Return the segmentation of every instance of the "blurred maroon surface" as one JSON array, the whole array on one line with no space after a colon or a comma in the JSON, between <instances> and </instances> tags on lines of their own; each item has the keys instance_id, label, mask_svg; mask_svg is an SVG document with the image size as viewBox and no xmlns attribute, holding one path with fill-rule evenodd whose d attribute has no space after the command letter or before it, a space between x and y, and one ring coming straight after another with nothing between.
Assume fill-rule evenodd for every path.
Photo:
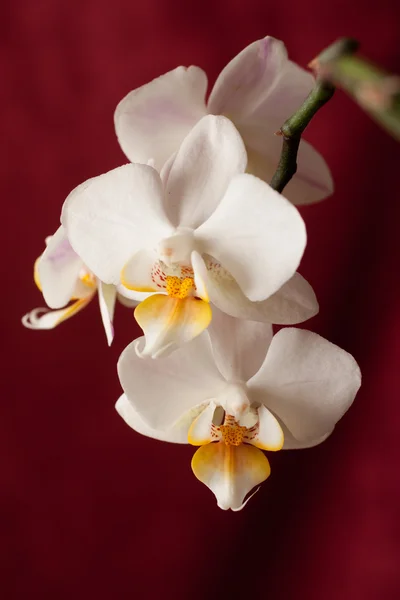
<instances>
[{"instance_id":1,"label":"blurred maroon surface","mask_svg":"<svg viewBox=\"0 0 400 600\"><path fill-rule=\"evenodd\" d=\"M1 44L0 48L2 141L2 287L3 389L0 428L2 549L0 586L4 600L31 598L72 600L140 597L186 599L255 597L306 600L394 600L400 597L400 478L399 327L399 147L340 92L316 118L306 135L326 157L336 180L336 194L328 201L303 210L310 235L301 271L316 288L322 313L306 325L355 354L365 379L356 403L327 442L312 450L282 453L272 457L272 475L242 513L220 512L211 493L190 474L191 448L163 444L132 433L113 409L120 392L115 366L119 352L137 333L130 311L118 306L115 345L107 347L96 304L52 332L31 332L20 326L20 316L43 302L31 279L33 259L42 251L44 238L57 228L61 205L68 192L80 182L125 162L113 132L113 109L125 93L179 64L201 66L208 72L211 84L225 63L250 42L269 33L286 41L291 57L303 65L339 35L359 37L365 54L390 69L399 71L398 15L394 0L384 0L373 5L343 2L238 0L194 3L177 0L80 0L4 0L0 9Z\"/></svg>"}]
</instances>

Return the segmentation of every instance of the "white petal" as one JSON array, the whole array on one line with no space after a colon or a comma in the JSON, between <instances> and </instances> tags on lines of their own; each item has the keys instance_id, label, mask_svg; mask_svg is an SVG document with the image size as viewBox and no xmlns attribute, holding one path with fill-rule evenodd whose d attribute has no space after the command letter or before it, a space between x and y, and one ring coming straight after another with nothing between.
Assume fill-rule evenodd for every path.
<instances>
[{"instance_id":1,"label":"white petal","mask_svg":"<svg viewBox=\"0 0 400 600\"><path fill-rule=\"evenodd\" d=\"M267 318L271 323L289 325L303 322L311 318L317 314L319 310L318 302L312 287L299 273L295 273L282 287L265 301L257 303L253 303L257 312L259 321L262 317Z\"/></svg>"},{"instance_id":2,"label":"white petal","mask_svg":"<svg viewBox=\"0 0 400 600\"><path fill-rule=\"evenodd\" d=\"M244 173L233 179L223 199L211 217L195 232L203 252L216 258L233 276L246 296L251 300L256 301L264 300L277 291L294 273L301 259L305 247L306 239L305 225L297 209L282 196L256 177Z\"/></svg>"},{"instance_id":3,"label":"white petal","mask_svg":"<svg viewBox=\"0 0 400 600\"><path fill-rule=\"evenodd\" d=\"M212 425L215 411L217 406L212 400L197 417L193 421L187 433L187 441L194 446L207 444L220 438L220 434L212 431Z\"/></svg>"},{"instance_id":4,"label":"white petal","mask_svg":"<svg viewBox=\"0 0 400 600\"><path fill-rule=\"evenodd\" d=\"M213 318L208 330L216 363L221 372L227 380L236 380L247 381L259 370L265 358L273 334L271 325L232 317L223 313L220 310L213 308Z\"/></svg>"},{"instance_id":5,"label":"white petal","mask_svg":"<svg viewBox=\"0 0 400 600\"><path fill-rule=\"evenodd\" d=\"M192 66L188 68L181 66L131 92L118 104L114 117L115 127L119 142L128 159L132 162L145 162L149 159L154 159L156 169L160 169L172 153L176 151L189 131L202 116L206 114L205 100L204 100L207 84L206 74L200 68Z\"/></svg>"},{"instance_id":6,"label":"white petal","mask_svg":"<svg viewBox=\"0 0 400 600\"><path fill-rule=\"evenodd\" d=\"M91 300L94 294L75 301L70 305L62 309L56 310L50 310L46 308L37 308L28 313L21 319L24 326L30 329L43 330L53 329L64 321L70 318L82 310Z\"/></svg>"},{"instance_id":7,"label":"white petal","mask_svg":"<svg viewBox=\"0 0 400 600\"><path fill-rule=\"evenodd\" d=\"M129 308L137 306L138 303L144 300L149 297L153 293L139 292L127 289L121 284L117 286L118 298L121 303L125 306Z\"/></svg>"},{"instance_id":8,"label":"white petal","mask_svg":"<svg viewBox=\"0 0 400 600\"><path fill-rule=\"evenodd\" d=\"M60 308L66 305L73 296L80 271L83 267L83 263L79 256L73 250L67 238L66 231L61 225L52 237L49 239L48 244L43 254L39 259L37 263L38 276L44 299L50 308Z\"/></svg>"},{"instance_id":9,"label":"white petal","mask_svg":"<svg viewBox=\"0 0 400 600\"><path fill-rule=\"evenodd\" d=\"M312 74L289 60L287 60L280 71L274 86L269 89L265 88L264 93L260 95L258 103L251 106L250 110L246 111L246 114L238 115L238 127L242 134L242 127L250 126L254 128L262 129L264 134L264 140L275 133L291 115L297 111L311 91L315 84L315 80ZM245 141L247 146L247 137Z\"/></svg>"},{"instance_id":10,"label":"white petal","mask_svg":"<svg viewBox=\"0 0 400 600\"><path fill-rule=\"evenodd\" d=\"M182 299L175 298L162 294L153 294L137 306L134 313L136 320L145 333L145 344L141 351L141 356L155 358L164 357L201 334L208 326L212 317L212 313L209 303L193 296Z\"/></svg>"},{"instance_id":11,"label":"white petal","mask_svg":"<svg viewBox=\"0 0 400 600\"><path fill-rule=\"evenodd\" d=\"M282 428L274 415L262 404L257 410L258 416L258 431L256 437L250 440L249 443L261 449L271 451L277 451L283 448L284 440L284 434Z\"/></svg>"},{"instance_id":12,"label":"white petal","mask_svg":"<svg viewBox=\"0 0 400 600\"><path fill-rule=\"evenodd\" d=\"M168 177L166 199L166 211L169 218L174 225L182 227L196 228L210 216L224 195L233 176L244 172L247 164L247 157L243 141L231 121L225 117L208 115L201 119L184 140L173 163Z\"/></svg>"},{"instance_id":13,"label":"white petal","mask_svg":"<svg viewBox=\"0 0 400 600\"><path fill-rule=\"evenodd\" d=\"M297 159L297 173L285 188L283 193L288 200L297 205L309 204L326 198L332 194L334 187L331 173L323 157L306 141L302 140L300 144ZM282 148L282 137L271 135L258 126L247 127L241 127L241 134L246 143L248 155L248 171L268 182L272 179L278 165Z\"/></svg>"},{"instance_id":14,"label":"white petal","mask_svg":"<svg viewBox=\"0 0 400 600\"><path fill-rule=\"evenodd\" d=\"M296 440L310 444L315 443L332 430L336 423L351 405L360 386L361 380L359 368L353 357L343 350L314 333L300 329L286 328L276 334L272 341L265 361L258 373L247 383L252 401L261 401L284 423Z\"/></svg>"},{"instance_id":15,"label":"white petal","mask_svg":"<svg viewBox=\"0 0 400 600\"><path fill-rule=\"evenodd\" d=\"M203 406L196 407L191 411L184 414L180 420L169 428L164 430L158 430L150 427L145 423L129 401L124 393L118 400L115 406L118 413L129 426L137 432L143 435L162 441L185 444L188 444L188 432L193 420L197 415L199 411L203 410Z\"/></svg>"},{"instance_id":16,"label":"white petal","mask_svg":"<svg viewBox=\"0 0 400 600\"><path fill-rule=\"evenodd\" d=\"M233 278L226 270L216 266L216 261L209 257L205 257L210 267L207 271L204 260L198 252L193 252L191 257L192 265L194 270L197 292L199 296L210 301L223 312L233 317L266 323L283 324L295 324L309 319L318 313L319 307L315 294L311 286L299 273L295 273L292 278L288 281L276 292L266 300L258 302L252 302L245 296L239 286Z\"/></svg>"},{"instance_id":17,"label":"white petal","mask_svg":"<svg viewBox=\"0 0 400 600\"><path fill-rule=\"evenodd\" d=\"M100 310L101 316L107 339L109 346L112 343L114 335L113 321L117 290L115 286L111 284L106 284L99 281L98 284L98 291Z\"/></svg>"},{"instance_id":18,"label":"white petal","mask_svg":"<svg viewBox=\"0 0 400 600\"><path fill-rule=\"evenodd\" d=\"M136 353L136 344L143 345L143 338L130 344L122 353L118 363L118 371L122 387L134 408L145 422L155 429L165 429L172 425L184 414L191 409L204 402L217 396L226 384L222 376L215 365L208 335L203 334L190 343L165 358L156 360L140 358Z\"/></svg>"},{"instance_id":19,"label":"white petal","mask_svg":"<svg viewBox=\"0 0 400 600\"><path fill-rule=\"evenodd\" d=\"M208 103L209 112L213 114L227 114L234 120L238 119L242 120L247 115L251 115L258 105L264 102L277 82L287 62L287 53L283 43L267 35L264 39L253 42L237 55L223 70L218 77L210 96Z\"/></svg>"},{"instance_id":20,"label":"white petal","mask_svg":"<svg viewBox=\"0 0 400 600\"><path fill-rule=\"evenodd\" d=\"M143 247L151 247L160 239L171 234L173 230L164 213L163 204L163 193L160 178L156 171L148 166L140 164L121 166L103 175L94 178L77 187L68 197L63 205L62 222L66 228L71 245L91 271L100 279L106 283L119 284L121 270L130 257Z\"/></svg>"},{"instance_id":21,"label":"white petal","mask_svg":"<svg viewBox=\"0 0 400 600\"><path fill-rule=\"evenodd\" d=\"M300 441L296 439L281 421L281 425L284 436L284 441L283 450L305 449L316 446L323 442L332 434L333 430L328 432L319 438L315 438L311 440L307 441Z\"/></svg>"},{"instance_id":22,"label":"white petal","mask_svg":"<svg viewBox=\"0 0 400 600\"><path fill-rule=\"evenodd\" d=\"M270 473L270 468L268 460L261 450L245 443L238 446L227 445L222 441L201 446L194 455L192 461L192 468L195 476L211 490L216 495L218 506L223 509L240 510L244 505L244 498L255 486L267 479Z\"/></svg>"},{"instance_id":23,"label":"white petal","mask_svg":"<svg viewBox=\"0 0 400 600\"><path fill-rule=\"evenodd\" d=\"M121 292L132 290L133 291L147 294L152 292L159 291L152 278L152 271L153 267L158 260L158 255L154 250L142 249L134 254L124 266L121 272Z\"/></svg>"}]
</instances>

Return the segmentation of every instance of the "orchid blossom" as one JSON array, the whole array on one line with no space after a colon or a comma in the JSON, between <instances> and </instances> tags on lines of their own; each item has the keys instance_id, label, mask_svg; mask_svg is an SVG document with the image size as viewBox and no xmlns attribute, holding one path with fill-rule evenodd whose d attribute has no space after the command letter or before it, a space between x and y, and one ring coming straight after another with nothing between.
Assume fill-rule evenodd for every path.
<instances>
[{"instance_id":1,"label":"orchid blossom","mask_svg":"<svg viewBox=\"0 0 400 600\"><path fill-rule=\"evenodd\" d=\"M313 76L288 59L286 48L282 42L268 36L249 45L222 70L206 103L207 77L204 71L196 66L186 67L181 66L132 91L119 103L114 116L116 132L123 151L131 162L146 162L149 158L154 159L156 168L160 169L177 150L193 126L206 114L224 115L233 121L244 141L249 159L247 171L270 183L278 163L281 151L281 138L274 135L282 125L299 107L314 86ZM333 192L333 184L329 169L320 154L309 144L302 140L299 147L297 173L285 189L285 196L295 204L306 204L326 198Z\"/></svg>"},{"instance_id":2,"label":"orchid blossom","mask_svg":"<svg viewBox=\"0 0 400 600\"><path fill-rule=\"evenodd\" d=\"M117 411L132 428L146 435L170 442L188 442L200 448L193 455L192 468L195 476L215 493L219 508L239 510L244 506L247 494L270 475L270 465L263 451L311 447L325 440L332 432L335 425L351 405L360 385L360 372L354 357L313 332L292 328L284 328L272 337L271 325L231 318L217 310L211 328L185 347L158 362L139 358L135 347L144 344L143 337L130 344L121 355L118 365L119 376L124 392L116 404Z\"/></svg>"},{"instance_id":3,"label":"orchid blossom","mask_svg":"<svg viewBox=\"0 0 400 600\"><path fill-rule=\"evenodd\" d=\"M36 261L34 267L34 279L37 286L43 294L44 299L51 310L47 308L37 308L26 314L22 319L23 324L30 329L48 330L53 328L76 314L88 305L98 292L101 316L109 346L113 341L114 332L112 324L117 291L115 286L103 283L87 268L82 260L73 250L67 238L65 229L61 226L54 235L46 239L47 246L44 252ZM126 300L125 302L132 306L132 301Z\"/></svg>"},{"instance_id":4,"label":"orchid blossom","mask_svg":"<svg viewBox=\"0 0 400 600\"><path fill-rule=\"evenodd\" d=\"M66 227L71 245L92 272L101 280L138 293L151 294L135 309L135 317L145 334L146 343L142 353L157 358L199 335L209 324L211 319L210 301L226 313L243 318L286 324L304 320L317 313L318 307L312 288L295 271L300 261L306 242L304 222L294 206L260 179L245 173L246 153L242 140L232 123L224 117L206 116L191 131L160 177L155 168L142 164L129 164L87 181L72 192L63 206L62 223Z\"/></svg>"}]
</instances>

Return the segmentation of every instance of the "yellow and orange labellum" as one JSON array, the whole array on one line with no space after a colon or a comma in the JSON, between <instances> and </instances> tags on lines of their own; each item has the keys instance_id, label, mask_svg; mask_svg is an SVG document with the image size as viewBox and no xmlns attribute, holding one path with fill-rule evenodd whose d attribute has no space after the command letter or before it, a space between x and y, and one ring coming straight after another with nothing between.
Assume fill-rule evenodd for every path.
<instances>
[{"instance_id":1,"label":"yellow and orange labellum","mask_svg":"<svg viewBox=\"0 0 400 600\"><path fill-rule=\"evenodd\" d=\"M182 344L189 341L197 336L208 327L212 317L211 307L207 302L191 296L182 299L160 294L154 294L146 299L137 306L134 312L136 320L146 335L146 346L149 352L155 356L158 351L172 344Z\"/></svg>"},{"instance_id":2,"label":"yellow and orange labellum","mask_svg":"<svg viewBox=\"0 0 400 600\"><path fill-rule=\"evenodd\" d=\"M201 446L194 454L191 465L194 475L215 494L219 506L224 509L240 509L246 496L254 487L267 479L270 474L270 466L268 460L261 450L247 444L232 445L221 441Z\"/></svg>"}]
</instances>

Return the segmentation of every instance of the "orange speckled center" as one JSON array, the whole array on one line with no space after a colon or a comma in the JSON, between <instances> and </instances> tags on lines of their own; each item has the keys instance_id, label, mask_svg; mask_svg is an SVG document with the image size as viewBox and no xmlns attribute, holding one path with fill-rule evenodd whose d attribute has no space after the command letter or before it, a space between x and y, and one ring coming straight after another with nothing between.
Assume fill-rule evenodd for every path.
<instances>
[{"instance_id":1,"label":"orange speckled center","mask_svg":"<svg viewBox=\"0 0 400 600\"><path fill-rule=\"evenodd\" d=\"M180 278L176 276L166 276L166 288L167 294L171 297L178 299L184 299L190 294L191 290L195 287L193 278L190 277Z\"/></svg>"},{"instance_id":2,"label":"orange speckled center","mask_svg":"<svg viewBox=\"0 0 400 600\"><path fill-rule=\"evenodd\" d=\"M222 440L226 445L231 446L238 446L242 444L248 430L245 426L240 426L231 415L227 415L224 424L218 428L222 436Z\"/></svg>"}]
</instances>

